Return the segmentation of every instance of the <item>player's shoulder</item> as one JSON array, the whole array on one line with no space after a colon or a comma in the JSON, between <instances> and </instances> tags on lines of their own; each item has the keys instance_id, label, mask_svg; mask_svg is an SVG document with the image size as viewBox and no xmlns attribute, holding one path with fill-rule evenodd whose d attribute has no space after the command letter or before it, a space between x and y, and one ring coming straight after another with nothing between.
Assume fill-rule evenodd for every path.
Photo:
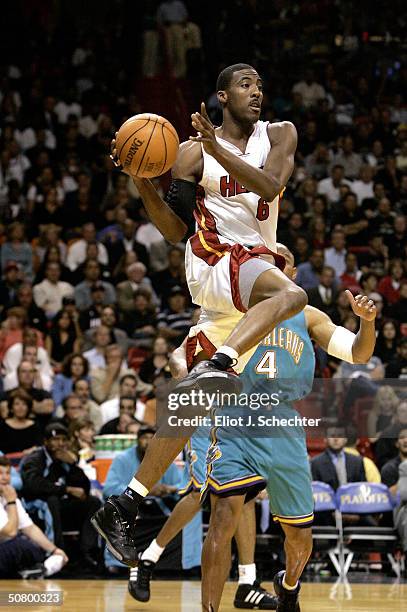
<instances>
[{"instance_id":1,"label":"player's shoulder","mask_svg":"<svg viewBox=\"0 0 407 612\"><path fill-rule=\"evenodd\" d=\"M285 137L289 137L297 139L297 131L295 126L292 122L288 121L283 121L279 122L269 123L268 122L267 131L269 135L274 141L275 139L283 136Z\"/></svg>"},{"instance_id":2,"label":"player's shoulder","mask_svg":"<svg viewBox=\"0 0 407 612\"><path fill-rule=\"evenodd\" d=\"M179 178L187 180L191 180L198 177L202 172L202 164L203 160L202 149L200 143L191 141L186 141L180 144L178 155L175 163L172 168L172 174L173 178Z\"/></svg>"}]
</instances>

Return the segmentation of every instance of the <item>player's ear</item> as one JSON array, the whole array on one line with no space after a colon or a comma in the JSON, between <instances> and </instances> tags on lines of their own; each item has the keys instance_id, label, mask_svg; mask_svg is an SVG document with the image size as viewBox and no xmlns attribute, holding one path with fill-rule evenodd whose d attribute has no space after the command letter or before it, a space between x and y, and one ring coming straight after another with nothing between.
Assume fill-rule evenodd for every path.
<instances>
[{"instance_id":1,"label":"player's ear","mask_svg":"<svg viewBox=\"0 0 407 612\"><path fill-rule=\"evenodd\" d=\"M227 100L227 93L225 90L221 90L217 92L217 96L219 103L223 106L226 104Z\"/></svg>"},{"instance_id":2,"label":"player's ear","mask_svg":"<svg viewBox=\"0 0 407 612\"><path fill-rule=\"evenodd\" d=\"M293 267L292 272L292 280L294 281L296 279L297 275L297 267Z\"/></svg>"}]
</instances>

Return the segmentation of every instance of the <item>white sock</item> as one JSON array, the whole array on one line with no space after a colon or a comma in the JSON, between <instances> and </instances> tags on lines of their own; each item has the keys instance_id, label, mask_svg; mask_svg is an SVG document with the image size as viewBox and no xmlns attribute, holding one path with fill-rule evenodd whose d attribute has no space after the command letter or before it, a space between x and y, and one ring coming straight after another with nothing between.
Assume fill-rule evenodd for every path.
<instances>
[{"instance_id":1,"label":"white sock","mask_svg":"<svg viewBox=\"0 0 407 612\"><path fill-rule=\"evenodd\" d=\"M282 583L283 588L284 588L289 591L295 590L296 589L298 585L298 580L295 585L296 586L291 586L287 584L285 580L286 574L287 573L284 573L284 577Z\"/></svg>"},{"instance_id":2,"label":"white sock","mask_svg":"<svg viewBox=\"0 0 407 612\"><path fill-rule=\"evenodd\" d=\"M142 553L141 560L145 560L152 561L152 562L157 563L161 556L165 548L159 546L155 538L150 544L148 548Z\"/></svg>"},{"instance_id":3,"label":"white sock","mask_svg":"<svg viewBox=\"0 0 407 612\"><path fill-rule=\"evenodd\" d=\"M140 496L145 497L148 495L148 489L143 485L138 480L133 477L128 486L131 489L135 492L139 494Z\"/></svg>"},{"instance_id":4,"label":"white sock","mask_svg":"<svg viewBox=\"0 0 407 612\"><path fill-rule=\"evenodd\" d=\"M238 352L234 349L225 345L223 345L219 347L215 353L215 356L217 353L221 353L225 354L234 360L237 360L239 356Z\"/></svg>"},{"instance_id":5,"label":"white sock","mask_svg":"<svg viewBox=\"0 0 407 612\"><path fill-rule=\"evenodd\" d=\"M251 564L243 565L238 564L239 578L238 584L248 584L252 585L256 580L256 567L255 563Z\"/></svg>"}]
</instances>

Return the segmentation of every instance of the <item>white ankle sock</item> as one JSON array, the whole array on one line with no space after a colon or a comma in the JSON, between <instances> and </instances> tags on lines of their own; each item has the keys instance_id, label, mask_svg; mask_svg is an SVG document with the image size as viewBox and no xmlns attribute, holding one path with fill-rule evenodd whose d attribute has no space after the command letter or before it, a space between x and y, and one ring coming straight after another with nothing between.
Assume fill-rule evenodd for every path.
<instances>
[{"instance_id":1,"label":"white ankle sock","mask_svg":"<svg viewBox=\"0 0 407 612\"><path fill-rule=\"evenodd\" d=\"M238 352L234 349L225 345L221 345L217 350L215 354L220 353L226 354L228 356L233 360L237 360L239 356Z\"/></svg>"},{"instance_id":2,"label":"white ankle sock","mask_svg":"<svg viewBox=\"0 0 407 612\"><path fill-rule=\"evenodd\" d=\"M128 485L128 487L143 497L146 497L148 494L148 489L143 485L137 479L133 478L132 479Z\"/></svg>"},{"instance_id":3,"label":"white ankle sock","mask_svg":"<svg viewBox=\"0 0 407 612\"><path fill-rule=\"evenodd\" d=\"M286 574L284 574L284 579L283 577L282 585L286 590L291 591L296 589L298 585L298 580L294 587L287 584L285 580Z\"/></svg>"},{"instance_id":4,"label":"white ankle sock","mask_svg":"<svg viewBox=\"0 0 407 612\"><path fill-rule=\"evenodd\" d=\"M239 574L239 579L238 584L248 584L252 585L256 579L256 566L253 562L253 564L241 565L239 564L238 568Z\"/></svg>"},{"instance_id":5,"label":"white ankle sock","mask_svg":"<svg viewBox=\"0 0 407 612\"><path fill-rule=\"evenodd\" d=\"M164 548L159 546L156 541L156 539L154 539L150 544L148 548L142 553L141 559L144 560L153 561L151 562L157 563L161 556L164 550Z\"/></svg>"}]
</instances>

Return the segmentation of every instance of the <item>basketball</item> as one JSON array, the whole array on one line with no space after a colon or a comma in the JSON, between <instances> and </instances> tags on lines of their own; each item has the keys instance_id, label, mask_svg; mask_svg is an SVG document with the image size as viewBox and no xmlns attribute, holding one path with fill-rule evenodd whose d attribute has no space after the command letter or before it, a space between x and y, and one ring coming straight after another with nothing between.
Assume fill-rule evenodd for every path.
<instances>
[{"instance_id":1,"label":"basketball","mask_svg":"<svg viewBox=\"0 0 407 612\"><path fill-rule=\"evenodd\" d=\"M174 163L178 154L179 140L176 130L168 120L156 114L144 113L132 117L122 124L116 136L116 147L117 153L124 170L130 174L142 178L152 178L164 174Z\"/></svg>"}]
</instances>

